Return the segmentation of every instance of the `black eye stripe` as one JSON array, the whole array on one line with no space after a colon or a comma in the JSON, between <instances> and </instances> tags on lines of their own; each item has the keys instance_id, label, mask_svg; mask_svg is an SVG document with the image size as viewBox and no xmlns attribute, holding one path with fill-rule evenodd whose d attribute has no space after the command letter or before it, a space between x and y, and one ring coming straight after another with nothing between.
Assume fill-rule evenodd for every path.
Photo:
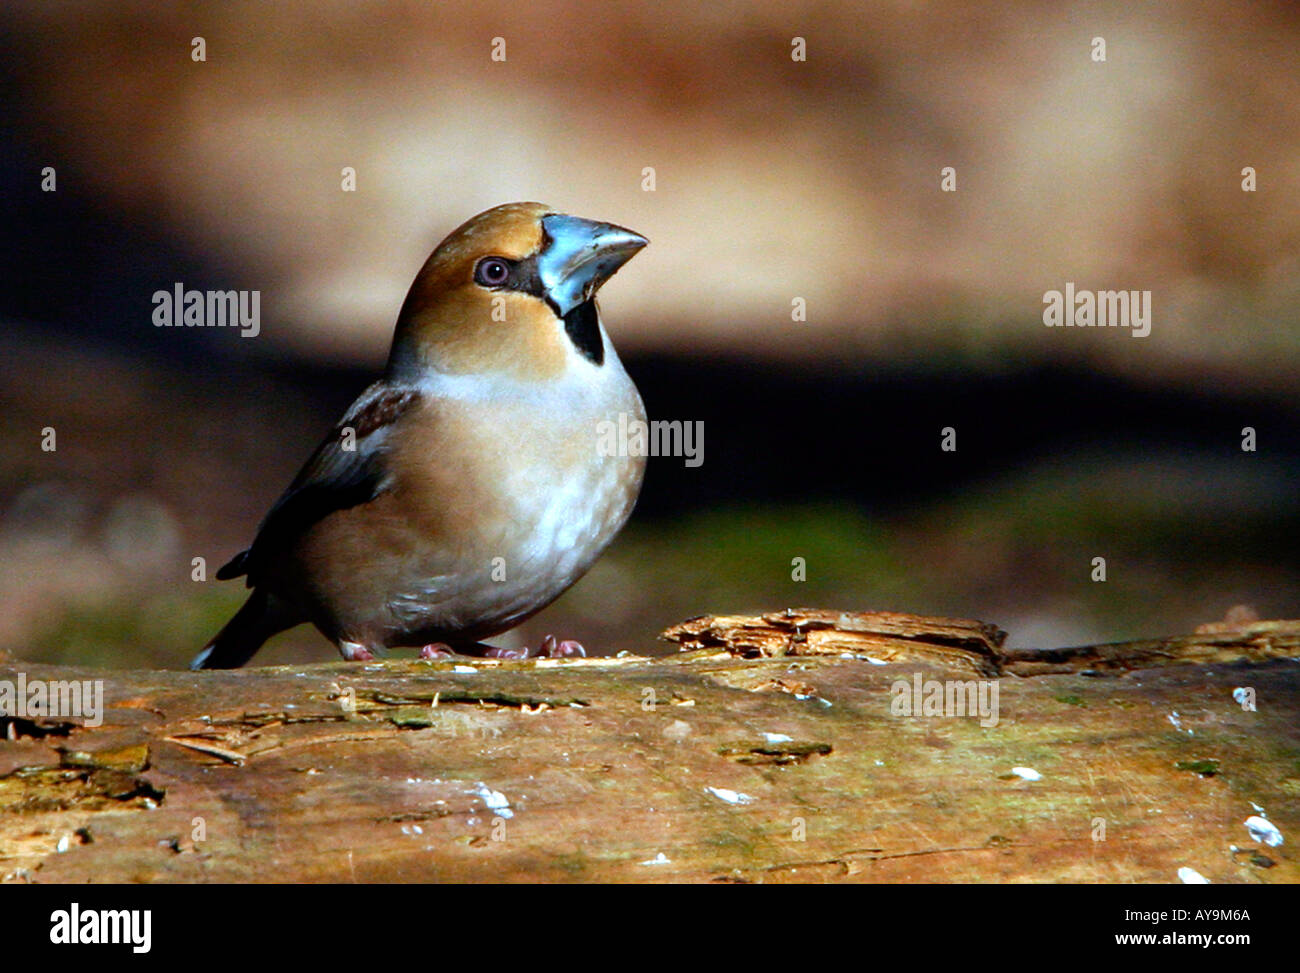
<instances>
[{"instance_id":1,"label":"black eye stripe","mask_svg":"<svg viewBox=\"0 0 1300 973\"><path fill-rule=\"evenodd\" d=\"M476 263L474 271L474 280L479 285L495 291L508 290L524 293L543 299L547 297L538 272L536 257L514 260L494 255L482 258ZM507 270L506 277L499 279L489 273L494 264L503 265Z\"/></svg>"},{"instance_id":2,"label":"black eye stripe","mask_svg":"<svg viewBox=\"0 0 1300 973\"><path fill-rule=\"evenodd\" d=\"M527 258L516 263L512 270L509 286L513 289L537 297L545 299L546 294L539 275L536 256Z\"/></svg>"}]
</instances>

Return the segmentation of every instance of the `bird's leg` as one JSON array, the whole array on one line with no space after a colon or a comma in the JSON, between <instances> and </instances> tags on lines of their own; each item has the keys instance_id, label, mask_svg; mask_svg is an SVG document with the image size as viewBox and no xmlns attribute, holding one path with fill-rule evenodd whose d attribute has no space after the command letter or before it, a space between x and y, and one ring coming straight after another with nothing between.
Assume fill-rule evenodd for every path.
<instances>
[{"instance_id":1,"label":"bird's leg","mask_svg":"<svg viewBox=\"0 0 1300 973\"><path fill-rule=\"evenodd\" d=\"M429 660L449 658L455 655L454 650L448 644L439 642L424 645L419 652L419 658L425 660Z\"/></svg>"},{"instance_id":2,"label":"bird's leg","mask_svg":"<svg viewBox=\"0 0 1300 973\"><path fill-rule=\"evenodd\" d=\"M542 640L541 652L550 658L586 657L585 647L575 640L561 640L557 642L553 636L549 635Z\"/></svg>"},{"instance_id":3,"label":"bird's leg","mask_svg":"<svg viewBox=\"0 0 1300 973\"><path fill-rule=\"evenodd\" d=\"M537 648L511 648L491 647L484 653L485 657L517 660L535 657L559 658L572 657L586 657L585 649L581 644L573 640L558 641L554 636L547 634Z\"/></svg>"},{"instance_id":4,"label":"bird's leg","mask_svg":"<svg viewBox=\"0 0 1300 973\"><path fill-rule=\"evenodd\" d=\"M434 642L423 645L419 651L419 658L427 660L435 660L459 657L487 657L490 646L480 642L460 643Z\"/></svg>"},{"instance_id":5,"label":"bird's leg","mask_svg":"<svg viewBox=\"0 0 1300 973\"><path fill-rule=\"evenodd\" d=\"M511 648L492 646L483 651L483 658L493 658L509 660L518 660L530 658L530 651L528 647L516 648Z\"/></svg>"},{"instance_id":6,"label":"bird's leg","mask_svg":"<svg viewBox=\"0 0 1300 973\"><path fill-rule=\"evenodd\" d=\"M340 641L337 646L343 658L348 661L364 662L374 660L374 656L370 649L360 643L348 641Z\"/></svg>"}]
</instances>

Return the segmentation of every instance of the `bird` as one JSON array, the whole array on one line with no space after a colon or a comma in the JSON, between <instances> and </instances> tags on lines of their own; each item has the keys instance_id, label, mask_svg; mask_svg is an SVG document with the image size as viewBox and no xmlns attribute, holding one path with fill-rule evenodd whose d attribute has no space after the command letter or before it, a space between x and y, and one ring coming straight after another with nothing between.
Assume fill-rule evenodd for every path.
<instances>
[{"instance_id":1,"label":"bird","mask_svg":"<svg viewBox=\"0 0 1300 973\"><path fill-rule=\"evenodd\" d=\"M261 522L252 544L215 573L220 581L244 576L251 591L245 603L190 664L192 669L239 668L276 633L310 621L349 661L368 661L394 647L418 647L424 659L467 653L509 658L584 655L582 643L547 636L538 647L505 649L480 642L508 630L547 606L584 575L628 520L640 491L646 460L638 451L597 443L603 423L645 423L643 400L611 344L595 300L597 290L649 241L619 225L567 215L535 201L497 205L463 223L435 248L413 281L398 314L386 367L329 432Z\"/></svg>"}]
</instances>

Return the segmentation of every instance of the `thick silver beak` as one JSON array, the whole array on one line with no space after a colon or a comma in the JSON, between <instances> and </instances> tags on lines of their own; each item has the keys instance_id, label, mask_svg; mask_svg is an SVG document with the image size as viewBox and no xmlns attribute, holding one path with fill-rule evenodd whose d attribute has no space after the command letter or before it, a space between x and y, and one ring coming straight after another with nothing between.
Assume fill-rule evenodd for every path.
<instances>
[{"instance_id":1,"label":"thick silver beak","mask_svg":"<svg viewBox=\"0 0 1300 973\"><path fill-rule=\"evenodd\" d=\"M562 317L568 314L573 308L592 297L602 284L617 272L631 257L649 242L646 238L626 228L562 214L550 214L541 219L548 241L537 258L538 274L547 296Z\"/></svg>"}]
</instances>

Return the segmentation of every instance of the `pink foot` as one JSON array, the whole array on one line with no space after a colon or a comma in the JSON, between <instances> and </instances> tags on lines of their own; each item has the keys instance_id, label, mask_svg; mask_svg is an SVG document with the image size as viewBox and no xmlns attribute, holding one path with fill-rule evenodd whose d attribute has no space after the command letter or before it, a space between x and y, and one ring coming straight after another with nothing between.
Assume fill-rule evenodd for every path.
<instances>
[{"instance_id":1,"label":"pink foot","mask_svg":"<svg viewBox=\"0 0 1300 973\"><path fill-rule=\"evenodd\" d=\"M483 657L511 660L527 659L530 655L530 651L527 647L521 648L507 648L493 646L484 651Z\"/></svg>"},{"instance_id":2,"label":"pink foot","mask_svg":"<svg viewBox=\"0 0 1300 973\"><path fill-rule=\"evenodd\" d=\"M429 660L450 658L455 654L449 645L442 643L431 643L422 647L419 652L419 658L423 660Z\"/></svg>"},{"instance_id":3,"label":"pink foot","mask_svg":"<svg viewBox=\"0 0 1300 973\"><path fill-rule=\"evenodd\" d=\"M373 661L374 657L373 653L365 646L359 643L343 641L339 643L339 649L343 658L348 661L358 662Z\"/></svg>"},{"instance_id":4,"label":"pink foot","mask_svg":"<svg viewBox=\"0 0 1300 973\"><path fill-rule=\"evenodd\" d=\"M513 649L496 647L491 647L484 653L485 657L515 660L536 657L556 658L579 657L586 657L585 648L575 640L557 641L554 636L547 634L538 648L517 648Z\"/></svg>"},{"instance_id":5,"label":"pink foot","mask_svg":"<svg viewBox=\"0 0 1300 973\"><path fill-rule=\"evenodd\" d=\"M578 642L574 640L564 640L557 642L553 636L548 635L543 639L542 646L543 653L550 658L586 657L585 648Z\"/></svg>"}]
</instances>

